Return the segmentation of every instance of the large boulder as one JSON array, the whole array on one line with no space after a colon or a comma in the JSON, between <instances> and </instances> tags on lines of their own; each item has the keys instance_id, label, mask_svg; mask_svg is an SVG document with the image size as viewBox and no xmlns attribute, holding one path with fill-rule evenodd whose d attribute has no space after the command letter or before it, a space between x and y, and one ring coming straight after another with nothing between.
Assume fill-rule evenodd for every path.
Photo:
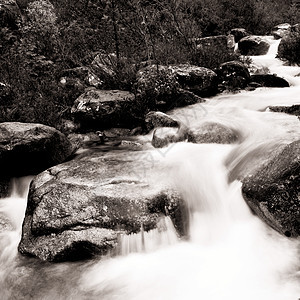
<instances>
[{"instance_id":1,"label":"large boulder","mask_svg":"<svg viewBox=\"0 0 300 300\"><path fill-rule=\"evenodd\" d=\"M247 36L241 39L238 44L238 48L240 51L242 55L254 55L252 56L260 55L266 55L270 47L270 45L268 41L262 37L258 36L250 35L252 36Z\"/></svg>"},{"instance_id":2,"label":"large boulder","mask_svg":"<svg viewBox=\"0 0 300 300\"><path fill-rule=\"evenodd\" d=\"M220 67L215 71L218 75L219 87L219 89L227 89L231 90L234 89L245 88L248 83L249 83L250 79L250 74L248 69L246 65L241 62L237 61L231 61L221 64Z\"/></svg>"},{"instance_id":3,"label":"large boulder","mask_svg":"<svg viewBox=\"0 0 300 300\"><path fill-rule=\"evenodd\" d=\"M115 127L134 127L137 121L137 114L138 104L137 106L135 95L127 91L113 90L95 90L97 89L87 91L78 98L75 101L71 111L74 116L75 120L81 124L81 128L92 128L97 129Z\"/></svg>"},{"instance_id":4,"label":"large boulder","mask_svg":"<svg viewBox=\"0 0 300 300\"><path fill-rule=\"evenodd\" d=\"M282 23L284 24L280 24L273 27L272 31L272 35L273 35L275 39L280 39L288 35L291 31L291 25L288 23Z\"/></svg>"},{"instance_id":5,"label":"large boulder","mask_svg":"<svg viewBox=\"0 0 300 300\"><path fill-rule=\"evenodd\" d=\"M203 123L197 127L190 128L188 132L187 139L188 137L188 142L197 143L212 143L225 144L229 144L237 142L239 137L238 133L231 129L223 125L218 123L206 122L207 123Z\"/></svg>"},{"instance_id":6,"label":"large boulder","mask_svg":"<svg viewBox=\"0 0 300 300\"><path fill-rule=\"evenodd\" d=\"M51 127L40 124L12 122L7 122L3 123L0 123L0 163L1 167L0 172L0 176L10 177L17 176L34 174L62 162L73 153L73 149L71 144L68 140L61 132Z\"/></svg>"},{"instance_id":7,"label":"large boulder","mask_svg":"<svg viewBox=\"0 0 300 300\"><path fill-rule=\"evenodd\" d=\"M273 228L279 232L288 236L296 237L300 236L300 151L300 141L295 141L285 147L269 161L257 170L243 179L242 191L244 198L248 204L257 215Z\"/></svg>"},{"instance_id":8,"label":"large boulder","mask_svg":"<svg viewBox=\"0 0 300 300\"><path fill-rule=\"evenodd\" d=\"M234 36L235 43L237 43L243 38L249 35L246 30L247 29L241 28L234 28L230 30L230 34Z\"/></svg>"},{"instance_id":9,"label":"large boulder","mask_svg":"<svg viewBox=\"0 0 300 300\"><path fill-rule=\"evenodd\" d=\"M101 154L96 152L78 157L71 161L54 167L36 176L31 185L23 228L22 238L19 247L19 251L24 254L38 257L43 260L56 261L74 260L87 258L97 254L105 254L117 247L119 234L137 233L142 229L146 231L156 228L161 216L168 214L173 220L178 231L182 233L184 226L184 218L181 214L183 206L180 195L161 182L148 180L151 175L155 153L139 151L131 152Z\"/></svg>"},{"instance_id":10,"label":"large boulder","mask_svg":"<svg viewBox=\"0 0 300 300\"><path fill-rule=\"evenodd\" d=\"M275 74L253 74L255 75L251 75L251 77L250 81L253 83L257 83L261 86L268 87L288 87L290 86L288 82L283 78L280 77Z\"/></svg>"}]
</instances>

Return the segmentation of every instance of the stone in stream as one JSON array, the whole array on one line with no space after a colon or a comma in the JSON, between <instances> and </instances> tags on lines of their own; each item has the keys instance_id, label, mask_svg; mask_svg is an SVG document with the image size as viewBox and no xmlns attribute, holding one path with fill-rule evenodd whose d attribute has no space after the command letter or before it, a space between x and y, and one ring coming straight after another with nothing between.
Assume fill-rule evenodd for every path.
<instances>
[{"instance_id":1,"label":"stone in stream","mask_svg":"<svg viewBox=\"0 0 300 300\"><path fill-rule=\"evenodd\" d=\"M158 148L162 148L167 146L171 143L175 143L185 141L187 138L187 129L184 125L183 127L176 128L178 127L160 127L155 129L153 133L152 141L151 143L153 147Z\"/></svg>"},{"instance_id":2,"label":"stone in stream","mask_svg":"<svg viewBox=\"0 0 300 300\"><path fill-rule=\"evenodd\" d=\"M274 112L280 112L289 114L294 115L299 117L300 115L300 105L298 104L299 105L285 106L270 106L269 109Z\"/></svg>"},{"instance_id":3,"label":"stone in stream","mask_svg":"<svg viewBox=\"0 0 300 300\"><path fill-rule=\"evenodd\" d=\"M188 142L197 143L212 143L225 144L229 144L237 142L239 137L238 133L231 129L223 125L218 123L206 122L207 123L203 123L197 127L190 128L188 131L188 135L187 136Z\"/></svg>"},{"instance_id":4,"label":"stone in stream","mask_svg":"<svg viewBox=\"0 0 300 300\"><path fill-rule=\"evenodd\" d=\"M237 43L243 38L249 35L249 33L247 33L246 29L242 28L234 28L230 30L230 34L234 36L235 42Z\"/></svg>"},{"instance_id":5,"label":"stone in stream","mask_svg":"<svg viewBox=\"0 0 300 300\"><path fill-rule=\"evenodd\" d=\"M263 55L267 54L268 50L269 50L270 46L269 42L265 39L263 37L251 35L243 38L239 41L238 45L238 49L239 49L242 55Z\"/></svg>"},{"instance_id":6,"label":"stone in stream","mask_svg":"<svg viewBox=\"0 0 300 300\"><path fill-rule=\"evenodd\" d=\"M148 113L145 118L145 125L148 132L153 129L159 127L179 127L179 122L168 115L162 112L156 111L152 111Z\"/></svg>"},{"instance_id":7,"label":"stone in stream","mask_svg":"<svg viewBox=\"0 0 300 300\"><path fill-rule=\"evenodd\" d=\"M219 89L221 85L224 89L230 89L228 90L239 88L245 88L248 83L249 83L250 79L250 74L248 69L246 65L241 62L237 61L230 61L222 64L220 66L216 71L217 75L218 75L219 87Z\"/></svg>"},{"instance_id":8,"label":"stone in stream","mask_svg":"<svg viewBox=\"0 0 300 300\"><path fill-rule=\"evenodd\" d=\"M74 152L71 144L66 137L66 136L54 128L40 124L13 122L5 122L0 124L0 163L1 167L0 172L0 177L9 177L35 174L52 166L62 162Z\"/></svg>"},{"instance_id":9,"label":"stone in stream","mask_svg":"<svg viewBox=\"0 0 300 300\"><path fill-rule=\"evenodd\" d=\"M272 28L272 35L273 35L275 39L280 39L288 35L291 31L291 25L288 23L285 23L277 25Z\"/></svg>"},{"instance_id":10,"label":"stone in stream","mask_svg":"<svg viewBox=\"0 0 300 300\"><path fill-rule=\"evenodd\" d=\"M288 82L283 78L280 77L275 74L255 74L250 77L251 83L256 83L264 87L288 87L290 86Z\"/></svg>"},{"instance_id":11,"label":"stone in stream","mask_svg":"<svg viewBox=\"0 0 300 300\"><path fill-rule=\"evenodd\" d=\"M73 160L49 169L35 177L30 188L21 241L19 245L19 251L24 254L37 257L43 260L54 261L77 260L91 257L96 254L104 255L113 250L117 247L119 235L139 232L142 226L147 231L156 228L161 216L167 214L174 220L175 226L179 232L183 233L185 219L183 215L184 205L178 193L156 180L152 182L147 180L151 175L151 169L156 161L154 156L157 152L136 151L104 154L100 152L77 157Z\"/></svg>"},{"instance_id":12,"label":"stone in stream","mask_svg":"<svg viewBox=\"0 0 300 300\"><path fill-rule=\"evenodd\" d=\"M300 139L288 145L284 146L282 150L270 159L264 164L249 175L243 178L242 192L245 200L255 213L263 220L273 228L279 232L289 237L296 237L300 236Z\"/></svg>"}]
</instances>

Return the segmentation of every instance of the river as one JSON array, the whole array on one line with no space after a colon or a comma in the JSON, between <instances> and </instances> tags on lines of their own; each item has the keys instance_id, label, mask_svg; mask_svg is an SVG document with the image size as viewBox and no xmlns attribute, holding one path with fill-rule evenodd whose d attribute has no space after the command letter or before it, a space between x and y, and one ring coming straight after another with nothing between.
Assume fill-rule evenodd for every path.
<instances>
[{"instance_id":1,"label":"river","mask_svg":"<svg viewBox=\"0 0 300 300\"><path fill-rule=\"evenodd\" d=\"M267 55L252 57L253 65L267 68L290 82L291 88L260 88L253 91L243 91L235 94L225 93L212 98L206 102L175 110L170 113L188 125L194 125L209 121L216 121L236 130L239 134L241 143L236 145L176 143L160 150L152 150L161 156L159 168L165 178L177 187L188 204L190 219L188 240L179 240L169 218L163 219L159 230L122 237L119 256L100 258L84 262L60 263L54 264L19 255L17 251L26 204L26 198L31 177L16 179L12 182L11 196L0 200L0 300L17 299L90 299L113 300L173 300L192 299L215 300L297 300L300 296L300 239L289 239L280 235L262 222L251 213L241 194L241 184L235 177L254 157L271 150L278 144L291 142L300 138L299 120L294 116L269 111L267 106L299 104L300 84L300 67L284 66L282 62L275 58L279 41L270 40L272 45ZM162 180L157 177L148 180ZM140 137L141 141L148 137Z\"/></svg>"}]
</instances>

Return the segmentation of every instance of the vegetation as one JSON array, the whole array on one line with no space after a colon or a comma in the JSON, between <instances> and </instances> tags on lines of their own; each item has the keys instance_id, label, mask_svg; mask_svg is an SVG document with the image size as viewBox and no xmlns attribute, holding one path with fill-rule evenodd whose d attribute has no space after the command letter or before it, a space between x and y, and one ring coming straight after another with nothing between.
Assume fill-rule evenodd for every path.
<instances>
[{"instance_id":1,"label":"vegetation","mask_svg":"<svg viewBox=\"0 0 300 300\"><path fill-rule=\"evenodd\" d=\"M188 63L213 68L223 62L233 59L232 55L213 49L198 51L193 40L196 38L227 33L231 28L242 27L256 34L266 34L274 25L285 22L295 23L300 20L298 10L290 1L280 0L168 0L83 0L76 1L69 0L4 0L0 7L0 70L0 121L25 121L38 122L58 127L62 118L69 118L70 108L73 102L84 89L84 83L78 83L69 88L60 84L60 79L65 70L89 65L97 53L105 50L106 54L115 53L117 62L112 66L116 75L114 81L109 84L114 88L133 90L136 70L142 61L152 60L159 64ZM294 42L300 38L295 36L291 41L289 47L294 47ZM285 54L281 54L286 58L296 62L294 57L290 58Z\"/></svg>"}]
</instances>

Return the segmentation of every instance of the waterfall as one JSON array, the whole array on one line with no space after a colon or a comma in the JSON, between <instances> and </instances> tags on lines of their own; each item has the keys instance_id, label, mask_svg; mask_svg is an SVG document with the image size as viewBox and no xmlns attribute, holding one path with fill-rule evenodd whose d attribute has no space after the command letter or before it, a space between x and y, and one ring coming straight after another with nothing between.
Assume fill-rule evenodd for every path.
<instances>
[{"instance_id":1,"label":"waterfall","mask_svg":"<svg viewBox=\"0 0 300 300\"><path fill-rule=\"evenodd\" d=\"M18 255L17 246L20 239L21 227L26 205L26 197L31 177L14 180L10 197L0 199L0 298L4 300L13 299L37 299L136 300L192 300L196 299L211 300L297 300L300 296L300 263L299 258L300 244L299 239L289 239L280 235L261 221L250 211L241 194L241 183L237 177L246 167L250 168L254 160L273 151L278 143L288 143L300 138L299 121L296 117L267 111L269 105L290 105L299 103L300 82L296 75L300 73L300 68L286 66L275 57L279 42L270 38L271 46L267 55L252 57L252 63L257 67L267 67L270 71L286 78L292 86L288 88L260 88L251 92L245 91L235 94L221 94L203 103L174 110L171 114L192 127L205 122L217 122L236 131L239 136L239 144L230 145L179 143L170 145L161 156L157 171L149 180L159 183L164 180L181 194L188 208L189 232L187 239L181 239L177 234L169 216L161 218L158 228L148 232L141 229L140 233L129 235L119 235L118 255L99 258L86 262L51 264ZM8 226L3 228L1 219ZM152 152L160 155L157 149Z\"/></svg>"}]
</instances>

